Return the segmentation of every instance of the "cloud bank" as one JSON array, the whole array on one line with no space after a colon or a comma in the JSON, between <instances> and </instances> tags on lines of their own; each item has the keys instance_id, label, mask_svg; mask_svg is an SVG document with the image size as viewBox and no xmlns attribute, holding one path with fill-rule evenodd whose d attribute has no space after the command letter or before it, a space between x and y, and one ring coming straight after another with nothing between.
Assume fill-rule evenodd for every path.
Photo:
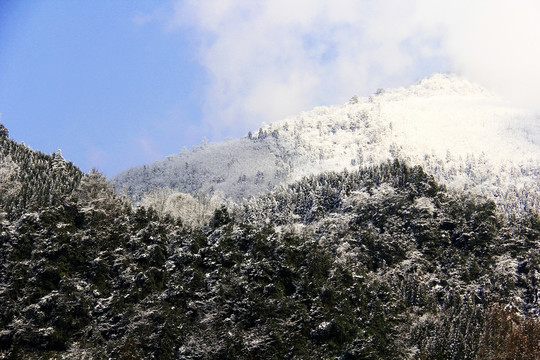
<instances>
[{"instance_id":1,"label":"cloud bank","mask_svg":"<svg viewBox=\"0 0 540 360\"><path fill-rule=\"evenodd\" d=\"M169 29L188 29L193 32L199 50L198 59L207 71L205 119L215 130L215 135L231 135L230 128L246 131L257 127L263 122L272 122L319 105L344 103L354 94L366 95L381 87L392 87L406 85L423 76L439 71L452 71L489 88L516 103L540 109L538 98L540 91L540 48L540 25L536 19L540 13L540 2L520 0L508 1L486 0L469 1L459 0L448 1L412 0L399 1L379 0L279 0L263 1L241 0L186 0L175 3L174 14L169 20Z\"/></svg>"}]
</instances>

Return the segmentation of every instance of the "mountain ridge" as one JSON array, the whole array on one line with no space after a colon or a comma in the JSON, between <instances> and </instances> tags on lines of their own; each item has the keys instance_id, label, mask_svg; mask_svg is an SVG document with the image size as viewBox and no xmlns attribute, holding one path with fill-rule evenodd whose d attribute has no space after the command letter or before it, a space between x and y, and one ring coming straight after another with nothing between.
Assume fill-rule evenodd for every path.
<instances>
[{"instance_id":1,"label":"mountain ridge","mask_svg":"<svg viewBox=\"0 0 540 360\"><path fill-rule=\"evenodd\" d=\"M540 165L540 128L537 115L529 111L509 106L485 89L453 74L435 74L405 88L380 90L368 97L354 97L346 104L327 107L317 107L310 111L263 126L242 138L226 142L200 145L152 164L126 170L112 179L137 201L156 188L166 188L185 193L223 193L224 197L238 201L312 174L374 165L397 158L412 165L421 165L439 181L456 190L469 190L495 198L498 204L508 213L518 213L537 206L540 202L538 181Z\"/></svg>"}]
</instances>

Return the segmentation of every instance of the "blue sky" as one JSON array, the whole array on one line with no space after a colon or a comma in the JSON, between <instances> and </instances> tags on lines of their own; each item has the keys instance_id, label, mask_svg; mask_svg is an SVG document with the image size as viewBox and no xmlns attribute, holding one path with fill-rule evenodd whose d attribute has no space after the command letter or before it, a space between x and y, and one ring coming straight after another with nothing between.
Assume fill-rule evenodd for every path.
<instances>
[{"instance_id":1,"label":"blue sky","mask_svg":"<svg viewBox=\"0 0 540 360\"><path fill-rule=\"evenodd\" d=\"M138 14L153 10L147 1L59 1L4 2L0 9L0 103L1 121L8 127L11 137L42 151L49 153L61 148L65 157L87 170L94 166L110 175L129 166L155 160L166 154L178 151L184 145L188 146L198 143L203 135L195 126L200 116L201 85L204 81L204 73L194 58L188 32L167 32L158 24L139 25L133 20Z\"/></svg>"},{"instance_id":2,"label":"blue sky","mask_svg":"<svg viewBox=\"0 0 540 360\"><path fill-rule=\"evenodd\" d=\"M332 0L263 1L233 0L182 1L23 0L0 2L0 122L7 126L12 138L47 153L61 149L65 157L86 171L94 167L110 176L129 167L151 162L199 143L204 136L212 141L241 136L263 123L279 120L316 106L344 103L353 95L367 95L381 87L405 86L419 78L435 72L452 71L482 84L520 105L535 107L538 103L540 46L537 18L539 7L534 1L453 1L408 0L404 1Z\"/></svg>"}]
</instances>

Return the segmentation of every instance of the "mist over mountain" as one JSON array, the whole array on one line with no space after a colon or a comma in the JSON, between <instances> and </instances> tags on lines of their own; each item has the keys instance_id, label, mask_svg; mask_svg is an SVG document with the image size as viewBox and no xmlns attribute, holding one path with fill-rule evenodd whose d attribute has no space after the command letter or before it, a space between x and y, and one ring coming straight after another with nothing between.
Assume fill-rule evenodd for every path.
<instances>
[{"instance_id":1,"label":"mist over mountain","mask_svg":"<svg viewBox=\"0 0 540 360\"><path fill-rule=\"evenodd\" d=\"M490 196L509 213L522 212L539 205L540 123L537 115L530 111L510 106L481 87L455 75L449 74L435 74L406 88L379 90L373 95L363 98L354 96L348 104L329 107L319 107L295 117L281 120L252 131L244 138L218 143L203 144L170 156L162 161L127 170L114 177L117 186L138 201L155 188L165 188L184 193L219 193L236 201L256 195L280 185L291 183L307 175L375 165L397 158L411 165L421 165L439 181L456 190L465 190Z\"/></svg>"}]
</instances>

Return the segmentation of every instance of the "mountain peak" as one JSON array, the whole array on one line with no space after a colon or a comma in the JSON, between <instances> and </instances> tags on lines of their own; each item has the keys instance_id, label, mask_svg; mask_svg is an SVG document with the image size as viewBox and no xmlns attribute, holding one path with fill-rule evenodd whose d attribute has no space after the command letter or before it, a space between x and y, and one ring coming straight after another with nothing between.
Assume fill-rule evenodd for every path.
<instances>
[{"instance_id":1,"label":"mountain peak","mask_svg":"<svg viewBox=\"0 0 540 360\"><path fill-rule=\"evenodd\" d=\"M420 79L414 84L407 87L402 87L394 89L379 89L375 94L370 97L370 101L387 101L404 100L411 96L420 97L445 96L455 96L480 97L489 98L493 96L487 89L460 76L452 73L436 73Z\"/></svg>"},{"instance_id":2,"label":"mountain peak","mask_svg":"<svg viewBox=\"0 0 540 360\"><path fill-rule=\"evenodd\" d=\"M477 84L469 81L464 78L452 73L436 73L418 80L416 84L411 87L413 88L417 88L435 92L439 91L450 92L467 95L474 93L479 93L488 94L489 91Z\"/></svg>"}]
</instances>

